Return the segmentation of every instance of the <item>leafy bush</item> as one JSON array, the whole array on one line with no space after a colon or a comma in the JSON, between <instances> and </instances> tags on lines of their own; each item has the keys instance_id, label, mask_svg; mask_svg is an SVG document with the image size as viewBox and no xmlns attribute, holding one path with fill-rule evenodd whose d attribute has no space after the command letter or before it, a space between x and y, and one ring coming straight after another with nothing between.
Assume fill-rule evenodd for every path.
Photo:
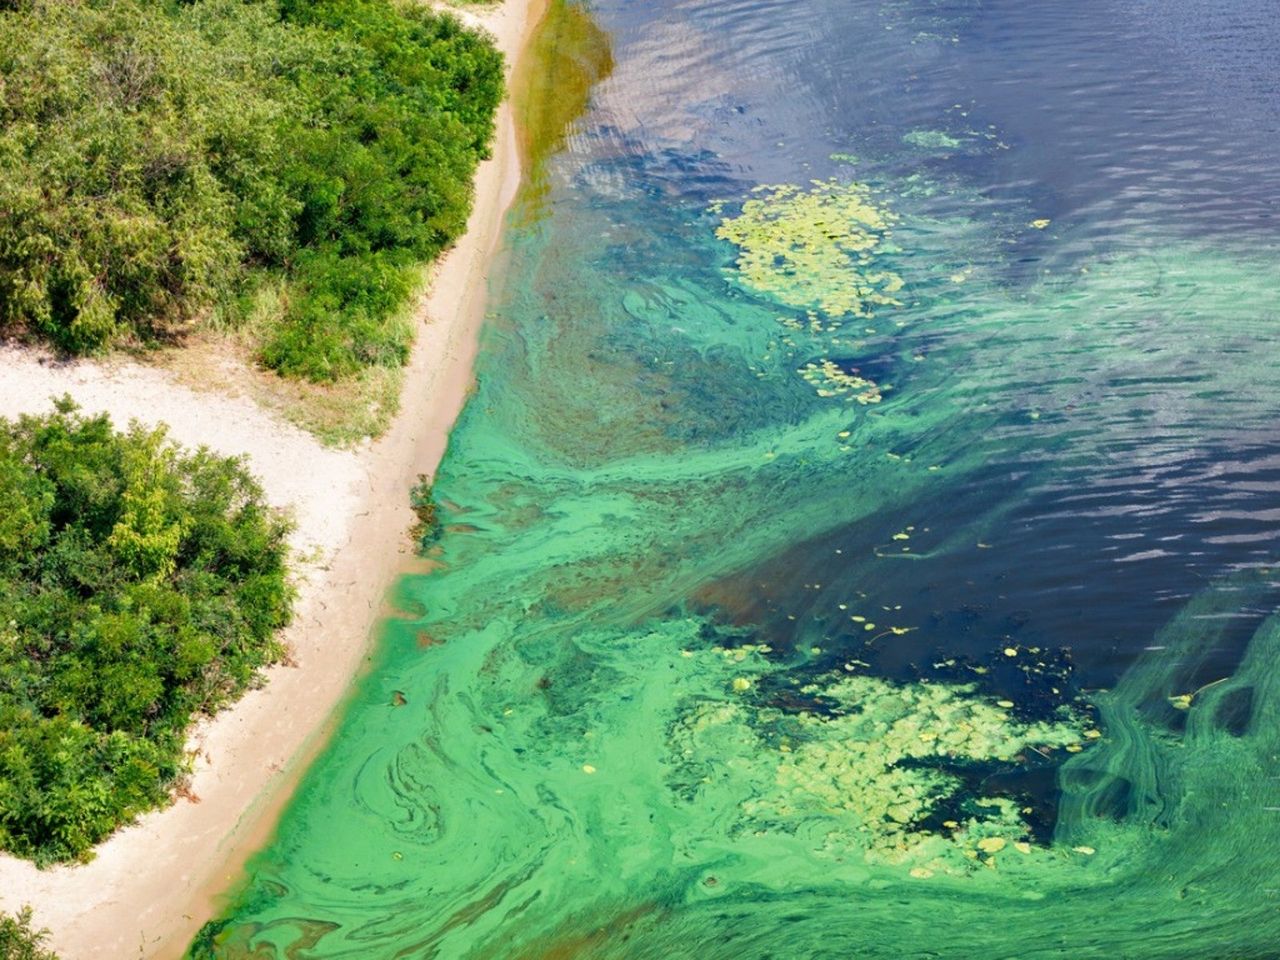
<instances>
[{"instance_id":1,"label":"leafy bush","mask_svg":"<svg viewBox=\"0 0 1280 960\"><path fill-rule=\"evenodd\" d=\"M14 917L0 914L0 960L57 960L56 955L42 946L46 936L46 931L31 929L31 909L24 908Z\"/></svg>"},{"instance_id":2,"label":"leafy bush","mask_svg":"<svg viewBox=\"0 0 1280 960\"><path fill-rule=\"evenodd\" d=\"M285 571L287 524L264 503L262 491L240 463L202 450L189 454L168 441L162 429L115 431L106 417L83 417L65 400L51 416L0 422L0 593L0 847L41 863L80 858L120 824L165 801L184 770L184 735L193 715L212 712L246 690L260 667L280 657L278 630L287 622L292 598Z\"/></svg>"},{"instance_id":3,"label":"leafy bush","mask_svg":"<svg viewBox=\"0 0 1280 960\"><path fill-rule=\"evenodd\" d=\"M396 317L412 293L417 265L438 255L465 227L475 164L487 154L502 88L501 57L490 41L415 3L390 0L196 0L186 3L145 0L31 0L0 5L0 326L40 334L71 353L91 352L125 339L154 340L213 307L233 317L242 295L268 270L288 279L287 307L277 329L264 332L263 360L283 372L316 380L339 380L367 366L403 364L411 334Z\"/></svg>"},{"instance_id":4,"label":"leafy bush","mask_svg":"<svg viewBox=\"0 0 1280 960\"><path fill-rule=\"evenodd\" d=\"M264 348L264 360L281 372L317 380L336 380L350 375L367 365L397 366L406 362L411 344L412 329L408 324L394 322L394 312L414 290L415 275L408 257L388 252L342 255L326 249L304 255L296 269L298 297Z\"/></svg>"}]
</instances>

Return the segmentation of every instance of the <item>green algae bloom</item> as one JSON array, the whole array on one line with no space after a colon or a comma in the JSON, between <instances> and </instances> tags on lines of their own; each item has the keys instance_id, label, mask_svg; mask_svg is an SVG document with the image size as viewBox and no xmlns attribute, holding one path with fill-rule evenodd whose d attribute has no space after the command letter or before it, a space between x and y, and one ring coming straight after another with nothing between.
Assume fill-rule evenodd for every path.
<instances>
[{"instance_id":1,"label":"green algae bloom","mask_svg":"<svg viewBox=\"0 0 1280 960\"><path fill-rule=\"evenodd\" d=\"M744 201L739 215L723 219L715 235L740 247L736 265L740 282L754 290L796 308L816 308L833 317L871 317L876 306L900 306L894 295L904 287L899 274L876 265L876 257L889 235L896 216L873 199L870 188L860 183L848 183L835 179L811 181L810 186L776 185L757 187L753 198Z\"/></svg>"},{"instance_id":2,"label":"green algae bloom","mask_svg":"<svg viewBox=\"0 0 1280 960\"><path fill-rule=\"evenodd\" d=\"M1022 844L1030 856L1029 829L1016 804L1004 797L977 797L968 802L963 820L948 821L945 833L922 825L942 802L955 799L963 784L953 770L980 762L1015 763L1028 751L1046 752L1079 743L1084 728L1082 718L1063 704L1055 721L1021 722L971 684L916 683L898 684L874 676L832 676L802 688L801 694L823 700L828 710L791 713L741 702L703 702L675 725L672 740L678 762L694 768L688 780L707 779L697 765L727 766L752 794L739 805L737 831L756 834L778 831L788 835L807 830L820 838L814 852L819 857L853 858L870 864L899 865L960 876L985 863L976 853L992 856L1012 844ZM752 683L735 681L735 689L748 690Z\"/></svg>"},{"instance_id":3,"label":"green algae bloom","mask_svg":"<svg viewBox=\"0 0 1280 960\"><path fill-rule=\"evenodd\" d=\"M970 201L915 173L894 181L900 220L847 183L765 188L713 232L691 207L565 202L518 235L477 383L437 480L446 509L469 527L442 540L443 572L401 584L402 606L421 618L393 627L329 751L321 758L201 958L401 956L606 960L756 956L898 959L924 951L952 958L1102 956L1181 960L1211 937L1233 956L1266 957L1280 924L1264 889L1279 850L1270 781L1280 749L1280 617L1266 621L1228 682L1208 653L1241 642L1236 610L1271 608L1274 596L1248 581L1213 589L1164 630L1112 690L1093 693L1089 720L1069 693L1044 710L992 681L995 669L1034 676L1026 638L991 634L985 664L965 674L930 671L930 612L922 601L909 619L861 595L894 578L923 589L941 565L971 563L974 547L1001 552L1019 493L994 506L947 503L990 482L990 466L1063 448L1105 480L1122 443L1128 459L1149 448L1151 420L1133 416L1137 388L1113 389L1118 371L1159 382L1160 417L1192 434L1273 421L1278 368L1263 351L1239 349L1230 368L1204 346L1210 336L1255 343L1273 331L1273 255L1237 255L1161 234L1015 285L1001 282L1006 231L1024 231L1031 209L1002 224L972 217ZM987 783L987 770L1052 780L1053 821L1022 792ZM870 643L911 649L910 679L888 679L857 658ZM862 297L867 276L893 269L912 293L897 307ZM740 287L759 296L724 296L725 240L738 245ZM838 194L849 202L843 219L815 228ZM797 565L818 585L777 587ZM1032 479L1062 481L1056 467L1037 466Z\"/></svg>"},{"instance_id":4,"label":"green algae bloom","mask_svg":"<svg viewBox=\"0 0 1280 960\"><path fill-rule=\"evenodd\" d=\"M821 397L843 397L863 405L879 403L882 398L881 388L874 382L859 375L842 370L834 361L825 358L819 361L808 363L798 371L803 379L815 387L817 394Z\"/></svg>"},{"instance_id":5,"label":"green algae bloom","mask_svg":"<svg viewBox=\"0 0 1280 960\"><path fill-rule=\"evenodd\" d=\"M521 191L519 215L533 220L542 215L550 187L547 177L548 160L562 149L576 121L586 109L592 88L610 75L615 67L609 38L581 6L561 0L553 0L533 36L529 53L518 61L511 86L513 106L518 117L517 132L525 183ZM554 72L547 66L555 63Z\"/></svg>"},{"instance_id":6,"label":"green algae bloom","mask_svg":"<svg viewBox=\"0 0 1280 960\"><path fill-rule=\"evenodd\" d=\"M954 149L962 146L963 142L942 131L932 130L913 130L903 136L903 141L912 146L927 149Z\"/></svg>"},{"instance_id":7,"label":"green algae bloom","mask_svg":"<svg viewBox=\"0 0 1280 960\"><path fill-rule=\"evenodd\" d=\"M781 317L777 320L788 329L816 334L837 332L847 317L872 318L875 308L902 306L895 296L905 285L901 275L878 264L878 260L894 249L888 241L896 215L874 201L869 186L832 179L812 182L808 189L794 184L756 187L755 196L743 202L739 215L723 219L715 235L738 246L737 277L745 286L787 305L803 309L805 319ZM846 370L826 355L803 365L797 372L823 398L838 398L864 405L880 403L883 389L871 379ZM712 211L719 213L724 204L715 204Z\"/></svg>"}]
</instances>

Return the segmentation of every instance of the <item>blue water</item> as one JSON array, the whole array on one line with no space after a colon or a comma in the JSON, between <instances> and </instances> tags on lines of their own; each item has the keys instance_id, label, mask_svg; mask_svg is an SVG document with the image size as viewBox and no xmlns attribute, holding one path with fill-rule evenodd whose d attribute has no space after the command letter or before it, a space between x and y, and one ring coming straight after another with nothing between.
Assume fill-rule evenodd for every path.
<instances>
[{"instance_id":1,"label":"blue water","mask_svg":"<svg viewBox=\"0 0 1280 960\"><path fill-rule=\"evenodd\" d=\"M913 176L941 185L929 212L987 222L997 241L978 253L994 266L995 282L1017 289L1121 253L1157 254L1179 241L1274 249L1280 186L1280 18L1258 3L658 3L595 8L613 37L620 68L603 87L562 169L581 188L610 176L695 207L709 198L745 193L751 186L831 173L833 152L856 155L887 190ZM1114 430L1097 449L1059 452L1052 477L1027 483L1023 464L993 462L964 495L1009 507L998 552L979 551L902 575L946 617L963 610L968 632L996 630L1072 648L1099 684L1122 668L1135 646L1207 581L1239 566L1274 561L1277 433L1265 398L1220 424L1160 421L1161 394L1179 390L1180 369L1117 370L1102 382L1067 386L1060 403L1070 431ZM1280 293L1261 276L1257 288L1240 292L1242 328L1258 316L1261 329L1204 330L1212 362L1230 365L1234 353L1255 356L1273 343ZM944 131L963 144L955 149L903 151L902 136L920 129ZM1128 398L1115 423L1093 420L1091 392L1121 392ZM652 251L612 250L641 276ZM794 565L801 559L787 554L781 565L793 580L816 579ZM1044 233L1021 231L1025 219L1051 218ZM1161 348L1158 316L1145 335L1153 353ZM859 531L833 537L855 551ZM1178 308L1181 296L1159 296L1160 308ZM1235 390L1266 386L1244 381Z\"/></svg>"}]
</instances>

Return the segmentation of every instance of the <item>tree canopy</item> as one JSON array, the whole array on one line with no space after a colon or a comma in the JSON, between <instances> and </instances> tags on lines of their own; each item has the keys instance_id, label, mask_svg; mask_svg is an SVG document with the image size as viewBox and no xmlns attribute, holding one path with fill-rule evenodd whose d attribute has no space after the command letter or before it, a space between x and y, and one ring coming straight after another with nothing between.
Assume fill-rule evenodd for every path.
<instances>
[{"instance_id":1,"label":"tree canopy","mask_svg":"<svg viewBox=\"0 0 1280 960\"><path fill-rule=\"evenodd\" d=\"M261 667L281 656L278 631L289 619L292 594L286 575L288 523L265 503L262 491L239 460L183 450L168 440L163 429L115 430L105 416L85 417L66 400L51 415L0 421L0 627L0 848L41 863L86 857L93 845L134 816L164 802L185 772L185 734L193 716L214 711L246 690Z\"/></svg>"},{"instance_id":2,"label":"tree canopy","mask_svg":"<svg viewBox=\"0 0 1280 960\"><path fill-rule=\"evenodd\" d=\"M0 914L0 960L57 960L56 954L42 947L46 937L46 931L34 929L31 925L32 914L30 908L24 908L15 916Z\"/></svg>"},{"instance_id":3,"label":"tree canopy","mask_svg":"<svg viewBox=\"0 0 1280 960\"><path fill-rule=\"evenodd\" d=\"M495 110L502 94L502 60L490 40L412 2L379 0L0 0L0 327L42 336L69 353L92 352L122 341L155 341L208 314L235 323L249 313L254 291L270 278L283 286L259 339L261 360L283 373L323 382L343 379L370 365L400 365L407 355L412 330L398 316L415 288L419 265L439 254L466 226L475 164L489 152Z\"/></svg>"}]
</instances>

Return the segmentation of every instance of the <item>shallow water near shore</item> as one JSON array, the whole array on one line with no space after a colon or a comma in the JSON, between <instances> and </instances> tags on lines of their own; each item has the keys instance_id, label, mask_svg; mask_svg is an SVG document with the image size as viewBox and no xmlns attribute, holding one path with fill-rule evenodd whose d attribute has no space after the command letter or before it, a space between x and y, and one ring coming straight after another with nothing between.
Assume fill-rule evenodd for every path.
<instances>
[{"instance_id":1,"label":"shallow water near shore","mask_svg":"<svg viewBox=\"0 0 1280 960\"><path fill-rule=\"evenodd\" d=\"M1280 930L1280 619L1276 619L1280 460L1276 203L1280 200L1280 32L1259 2L816 0L601 0L589 9L556 5L535 66L584 108L528 109L538 174L513 218L471 399L435 481L446 524L438 572L399 584L402 609L331 744L305 778L271 842L191 953L224 958L1097 958L1274 957Z\"/></svg>"}]
</instances>

